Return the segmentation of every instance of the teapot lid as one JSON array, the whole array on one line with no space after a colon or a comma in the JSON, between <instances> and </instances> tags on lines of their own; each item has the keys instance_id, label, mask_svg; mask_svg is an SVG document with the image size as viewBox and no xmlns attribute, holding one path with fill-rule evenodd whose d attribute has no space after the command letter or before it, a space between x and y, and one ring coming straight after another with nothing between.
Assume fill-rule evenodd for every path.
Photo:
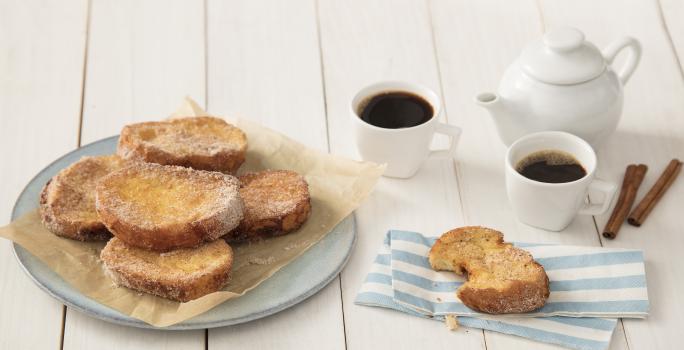
<instances>
[{"instance_id":1,"label":"teapot lid","mask_svg":"<svg viewBox=\"0 0 684 350\"><path fill-rule=\"evenodd\" d=\"M560 27L547 32L542 39L532 43L523 50L520 59L522 70L539 81L551 84L568 85L580 83L593 79L602 73L606 67L605 59L597 47L586 41L583 32L571 27Z\"/></svg>"}]
</instances>

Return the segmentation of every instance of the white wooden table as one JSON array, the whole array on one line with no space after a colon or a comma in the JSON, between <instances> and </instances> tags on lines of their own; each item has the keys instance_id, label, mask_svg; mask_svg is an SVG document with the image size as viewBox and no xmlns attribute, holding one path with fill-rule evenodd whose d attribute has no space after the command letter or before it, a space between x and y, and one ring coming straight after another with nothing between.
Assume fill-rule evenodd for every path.
<instances>
[{"instance_id":1,"label":"white wooden table","mask_svg":"<svg viewBox=\"0 0 684 350\"><path fill-rule=\"evenodd\" d=\"M432 159L410 180L381 179L373 195L356 211L359 239L349 264L339 278L310 299L272 317L234 327L182 332L132 329L102 322L65 307L39 290L18 267L8 242L0 241L0 349L221 349L226 348L423 349L546 349L555 347L493 332L470 329L448 332L442 324L390 311L354 305L353 300L387 228L398 228L436 234L463 224L479 224L501 229L510 240L644 248L652 313L647 321L629 320L619 323L612 340L612 349L668 349L680 346L684 321L684 232L681 214L684 203L684 180L679 179L640 229L624 226L617 240L605 241L598 233L609 216L579 217L565 232L551 233L531 228L515 221L505 195L502 166L504 149L486 112L472 103L473 94L495 88L502 73L527 42L540 36L546 28L567 24L581 28L589 39L602 46L622 34L640 38L644 51L642 62L626 89L625 111L617 131L599 152L599 176L619 183L626 164L640 161L650 166L639 199L672 157L684 158L684 2L680 0L457 0L329 0L189 1L182 0L124 1L88 0L72 1L0 0L0 225L8 222L15 198L32 176L55 158L83 144L118 133L124 123L160 119L176 109L184 95L190 95L215 114L244 116L280 131L312 147L356 158L347 112L350 98L362 86L380 80L406 80L424 84L441 93L446 107L445 120L464 129L456 161Z\"/></svg>"}]
</instances>

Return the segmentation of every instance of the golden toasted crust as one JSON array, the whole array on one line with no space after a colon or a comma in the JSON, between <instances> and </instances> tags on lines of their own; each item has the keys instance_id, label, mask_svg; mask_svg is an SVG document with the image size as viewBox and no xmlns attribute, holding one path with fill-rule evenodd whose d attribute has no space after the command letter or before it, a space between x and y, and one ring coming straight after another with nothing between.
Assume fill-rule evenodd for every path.
<instances>
[{"instance_id":1,"label":"golden toasted crust","mask_svg":"<svg viewBox=\"0 0 684 350\"><path fill-rule=\"evenodd\" d=\"M225 238L232 241L256 240L275 235L282 235L297 230L309 218L311 211L311 206L308 185L302 176L295 172L286 170L267 170L259 172L245 174L239 177L241 184L240 193L245 205L244 218L237 229Z\"/></svg>"},{"instance_id":2,"label":"golden toasted crust","mask_svg":"<svg viewBox=\"0 0 684 350\"><path fill-rule=\"evenodd\" d=\"M239 223L243 216L243 203L239 195L239 182L235 177L215 172L202 171L175 166L166 166L150 163L137 163L110 174L101 180L96 189L96 210L105 226L117 237L129 245L157 251L165 251L180 248L195 247L205 242L215 240L233 230Z\"/></svg>"},{"instance_id":3,"label":"golden toasted crust","mask_svg":"<svg viewBox=\"0 0 684 350\"><path fill-rule=\"evenodd\" d=\"M59 236L82 241L101 240L107 240L112 236L98 217L95 208L95 188L98 181L107 174L122 167L125 163L116 155L109 156L83 157L77 162L62 170L56 175L43 187L40 197L40 211L42 222L48 230Z\"/></svg>"},{"instance_id":4,"label":"golden toasted crust","mask_svg":"<svg viewBox=\"0 0 684 350\"><path fill-rule=\"evenodd\" d=\"M247 143L246 135L238 128L218 118L210 117L189 117L157 122L146 122L128 125L122 129L116 153L124 159L136 160L166 165L177 165L201 170L218 171L233 174L244 161Z\"/></svg>"},{"instance_id":5,"label":"golden toasted crust","mask_svg":"<svg viewBox=\"0 0 684 350\"><path fill-rule=\"evenodd\" d=\"M180 249L163 253L146 250L130 246L115 237L109 241L101 253L101 258L106 272L111 277L115 284L162 297L182 302L186 302L216 291L228 282L233 260L233 252L229 245L223 240L217 240L192 249Z\"/></svg>"},{"instance_id":6,"label":"golden toasted crust","mask_svg":"<svg viewBox=\"0 0 684 350\"><path fill-rule=\"evenodd\" d=\"M502 233L488 228L471 226L452 230L442 235L431 248L428 258L433 269L438 270L454 271L458 274L467 274L469 280L458 289L458 297L466 306L482 312L495 314L528 312L542 307L549 296L549 281L543 267L535 261L529 253L504 242Z\"/></svg>"}]
</instances>

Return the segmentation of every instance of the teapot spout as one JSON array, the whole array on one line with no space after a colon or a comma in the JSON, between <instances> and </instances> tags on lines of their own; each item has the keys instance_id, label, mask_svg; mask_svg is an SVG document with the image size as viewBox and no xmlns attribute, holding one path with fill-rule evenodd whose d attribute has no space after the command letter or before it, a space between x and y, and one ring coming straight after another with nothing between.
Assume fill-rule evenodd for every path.
<instances>
[{"instance_id":1,"label":"teapot spout","mask_svg":"<svg viewBox=\"0 0 684 350\"><path fill-rule=\"evenodd\" d=\"M514 126L509 112L504 100L498 94L488 92L478 94L475 98L476 103L487 110L491 116L496 126L500 138L504 144L509 145L514 141L516 132L515 131L516 127Z\"/></svg>"},{"instance_id":2,"label":"teapot spout","mask_svg":"<svg viewBox=\"0 0 684 350\"><path fill-rule=\"evenodd\" d=\"M492 117L496 120L503 116L504 112L505 114L502 101L498 94L488 92L478 94L475 98L475 102L482 107L488 110Z\"/></svg>"}]
</instances>

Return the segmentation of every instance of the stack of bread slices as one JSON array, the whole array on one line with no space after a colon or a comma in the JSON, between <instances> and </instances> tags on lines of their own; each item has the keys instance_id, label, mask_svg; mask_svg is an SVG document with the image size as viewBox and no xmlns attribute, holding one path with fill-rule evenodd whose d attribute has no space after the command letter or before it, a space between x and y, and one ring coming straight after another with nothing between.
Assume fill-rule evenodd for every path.
<instances>
[{"instance_id":1,"label":"stack of bread slices","mask_svg":"<svg viewBox=\"0 0 684 350\"><path fill-rule=\"evenodd\" d=\"M83 241L108 241L100 255L105 271L117 285L182 302L190 301L223 288L229 280L233 263L233 252L228 242L260 240L270 236L285 234L299 229L309 217L311 209L308 185L302 176L290 170L270 170L233 176L245 160L248 141L243 131L219 118L209 117L190 117L157 122L145 122L125 126L120 135L116 155L85 157L59 172L44 186L40 200L41 218L46 228L58 236Z\"/></svg>"}]
</instances>

